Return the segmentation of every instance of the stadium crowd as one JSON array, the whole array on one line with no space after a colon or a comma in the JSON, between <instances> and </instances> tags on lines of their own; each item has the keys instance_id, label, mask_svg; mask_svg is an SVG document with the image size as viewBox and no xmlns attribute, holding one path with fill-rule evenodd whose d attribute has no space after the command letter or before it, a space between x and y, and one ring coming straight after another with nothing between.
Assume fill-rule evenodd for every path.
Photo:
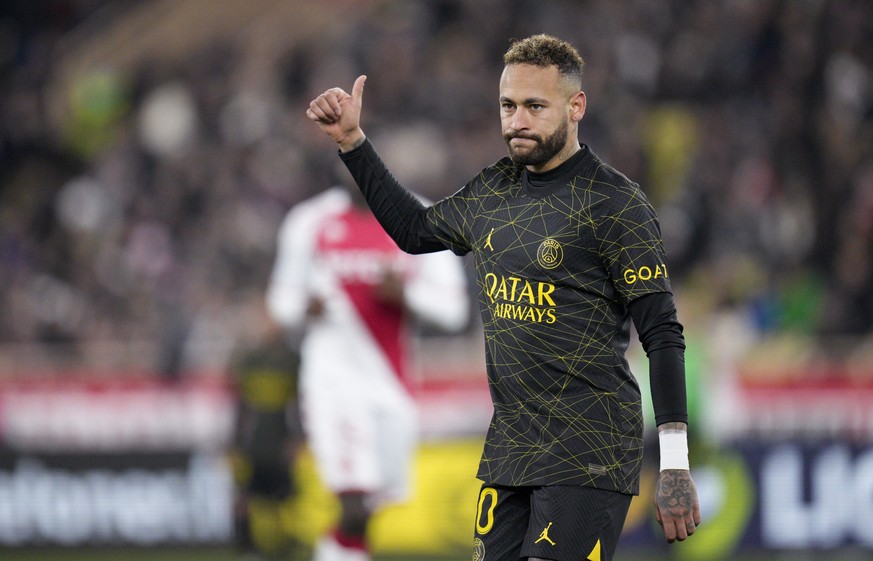
<instances>
[{"instance_id":1,"label":"stadium crowd","mask_svg":"<svg viewBox=\"0 0 873 561\"><path fill-rule=\"evenodd\" d=\"M313 94L367 73L367 128L399 179L434 199L456 190L484 163L502 157L495 87L502 66L500 56L511 38L545 31L574 41L587 61L585 87L589 100L581 138L606 160L639 181L660 213L673 282L689 329L721 313L740 319L738 331L751 339L794 333L831 350L834 337L873 346L873 42L873 3L862 0L560 1L476 0L321 2L322 17L306 18L307 33L294 18L270 27L277 40L224 33L169 60L143 56L125 67L89 66L64 83L57 76L71 38L93 41L96 31L148 7L149 2L67 0L43 2L5 1L0 9L0 313L0 343L5 350L33 344L64 351L66 359L87 363L111 341L137 362L169 374L223 364L261 299L273 257L279 224L289 206L331 185L332 150L305 119L304 110ZM57 88L62 86L63 118L56 117ZM278 46L267 53L251 43Z\"/></svg>"}]
</instances>

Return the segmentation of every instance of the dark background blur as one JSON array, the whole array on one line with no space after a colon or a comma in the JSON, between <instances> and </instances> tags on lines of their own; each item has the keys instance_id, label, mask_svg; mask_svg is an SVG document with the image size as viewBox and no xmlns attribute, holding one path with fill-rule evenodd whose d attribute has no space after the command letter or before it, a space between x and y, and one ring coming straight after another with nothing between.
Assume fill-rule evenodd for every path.
<instances>
[{"instance_id":1,"label":"dark background blur","mask_svg":"<svg viewBox=\"0 0 873 561\"><path fill-rule=\"evenodd\" d=\"M174 380L193 372L222 373L232 353L253 337L281 218L292 205L335 182L335 149L303 115L310 99L332 85L349 89L357 74L368 74L363 117L365 129L400 180L433 199L452 193L483 166L505 155L497 112L497 83L509 40L545 31L571 41L587 61L584 83L589 103L580 138L604 159L641 184L660 214L673 284L689 343L689 387L704 449L720 447L749 434L801 443L803 466L817 465L819 417L804 417L810 395L836 395L827 410L852 410L852 419L825 418L826 436L845 439L852 459L863 458L873 424L873 2L863 0L566 1L186 0L4 0L0 6L0 376L149 372ZM873 544L861 530L842 530L841 539L815 547ZM783 398L787 412L758 424L761 406ZM470 370L478 375L478 331L470 326ZM814 476L805 476L803 500L814 501Z\"/></svg>"}]
</instances>

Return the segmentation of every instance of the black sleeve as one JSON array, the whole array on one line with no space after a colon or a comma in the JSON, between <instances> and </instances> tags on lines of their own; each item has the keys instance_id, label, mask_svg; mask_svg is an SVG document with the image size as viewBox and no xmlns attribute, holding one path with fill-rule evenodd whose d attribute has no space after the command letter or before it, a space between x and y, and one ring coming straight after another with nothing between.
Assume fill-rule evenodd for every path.
<instances>
[{"instance_id":1,"label":"black sleeve","mask_svg":"<svg viewBox=\"0 0 873 561\"><path fill-rule=\"evenodd\" d=\"M375 216L385 230L403 251L416 254L433 252L448 249L431 233L426 219L427 207L396 180L381 159L367 138L361 146L344 153L339 153L341 158L364 195Z\"/></svg>"},{"instance_id":2,"label":"black sleeve","mask_svg":"<svg viewBox=\"0 0 873 561\"><path fill-rule=\"evenodd\" d=\"M642 345L649 359L649 378L655 416L657 425L669 422L688 422L685 377L685 360L684 356L685 344L682 325L678 321L671 293L662 292L649 294L634 300L630 303L629 308Z\"/></svg>"}]
</instances>

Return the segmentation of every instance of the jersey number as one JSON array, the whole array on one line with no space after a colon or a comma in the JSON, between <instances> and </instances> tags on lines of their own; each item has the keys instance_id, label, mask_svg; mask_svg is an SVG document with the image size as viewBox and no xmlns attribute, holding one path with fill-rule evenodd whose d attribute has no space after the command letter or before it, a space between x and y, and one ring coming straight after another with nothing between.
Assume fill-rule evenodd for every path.
<instances>
[{"instance_id":1,"label":"jersey number","mask_svg":"<svg viewBox=\"0 0 873 561\"><path fill-rule=\"evenodd\" d=\"M494 510L497 504L498 496L497 489L486 487L481 490L477 508L476 528L477 534L486 534L492 529L494 522ZM489 496L491 500L486 512L482 513L484 504ZM483 521L483 513L484 515L484 524Z\"/></svg>"}]
</instances>

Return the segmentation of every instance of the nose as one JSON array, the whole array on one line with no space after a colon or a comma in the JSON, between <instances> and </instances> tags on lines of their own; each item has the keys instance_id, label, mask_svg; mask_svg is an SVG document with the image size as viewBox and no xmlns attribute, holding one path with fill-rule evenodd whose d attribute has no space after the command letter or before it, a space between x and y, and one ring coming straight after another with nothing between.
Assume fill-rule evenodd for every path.
<instances>
[{"instance_id":1,"label":"nose","mask_svg":"<svg viewBox=\"0 0 873 561\"><path fill-rule=\"evenodd\" d=\"M512 117L510 124L510 128L514 131L519 131L524 130L528 128L528 121L526 111L522 108L517 108Z\"/></svg>"}]
</instances>

